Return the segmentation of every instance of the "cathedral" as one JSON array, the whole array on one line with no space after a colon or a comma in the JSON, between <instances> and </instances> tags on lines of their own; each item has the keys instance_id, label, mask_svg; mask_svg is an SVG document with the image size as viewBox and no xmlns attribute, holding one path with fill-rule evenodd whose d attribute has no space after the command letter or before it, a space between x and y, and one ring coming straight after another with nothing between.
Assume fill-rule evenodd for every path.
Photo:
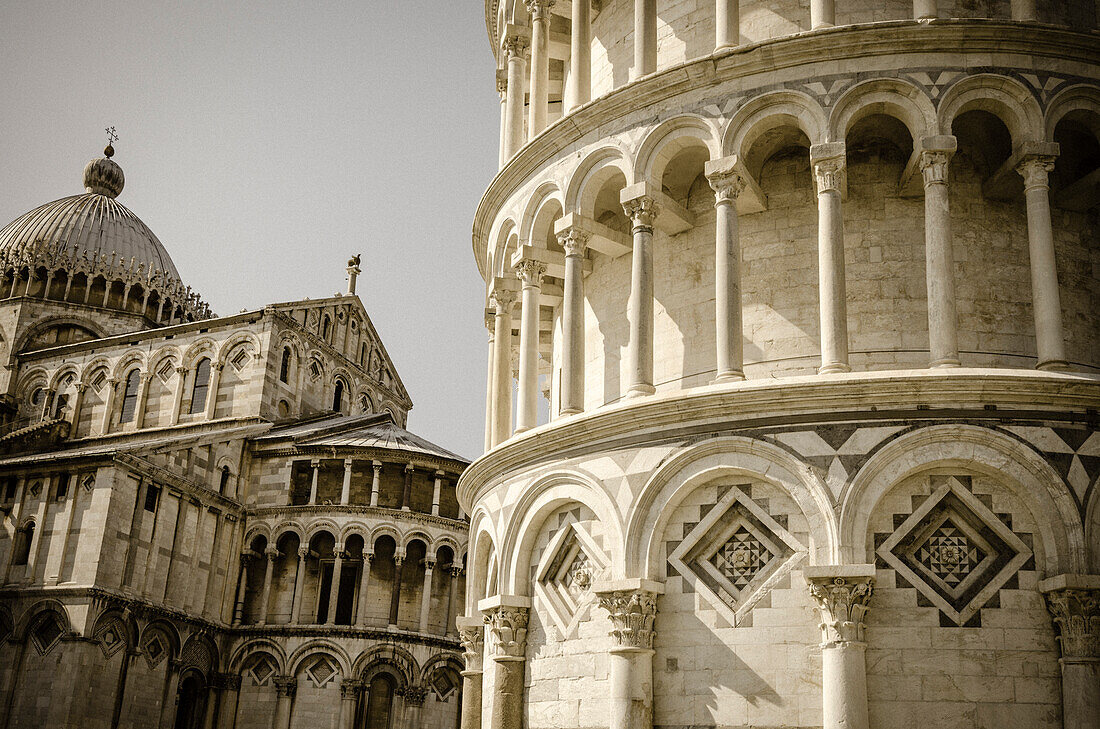
<instances>
[{"instance_id":1,"label":"cathedral","mask_svg":"<svg viewBox=\"0 0 1100 729\"><path fill-rule=\"evenodd\" d=\"M1005 729L1099 729L1100 718L1100 5L1086 0L483 0L500 104L499 168L474 211L471 248L482 281L489 348L484 453L461 475L457 499L471 517L467 593L459 628L465 656L462 729Z\"/></svg>"},{"instance_id":2,"label":"cathedral","mask_svg":"<svg viewBox=\"0 0 1100 729\"><path fill-rule=\"evenodd\" d=\"M463 612L467 519L456 498L456 484L468 461L404 429L412 401L355 290L360 258L349 260L346 295L281 303L220 318L184 283L167 250L149 228L118 200L125 178L110 146L83 169L83 193L40 205L0 230L0 498L0 728L285 729L296 727L407 729L457 727L463 701L462 666L455 617Z\"/></svg>"}]
</instances>

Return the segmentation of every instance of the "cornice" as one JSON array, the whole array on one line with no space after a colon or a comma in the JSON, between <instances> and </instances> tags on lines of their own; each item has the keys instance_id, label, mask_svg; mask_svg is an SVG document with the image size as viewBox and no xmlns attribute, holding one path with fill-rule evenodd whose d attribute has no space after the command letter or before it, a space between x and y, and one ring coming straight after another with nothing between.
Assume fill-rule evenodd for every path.
<instances>
[{"instance_id":1,"label":"cornice","mask_svg":"<svg viewBox=\"0 0 1100 729\"><path fill-rule=\"evenodd\" d=\"M373 628L336 625L332 626L310 625L266 624L264 625L245 625L232 627L224 632L233 636L254 637L323 637L353 639L370 639L388 643L414 644L459 651L461 647L458 637L449 637L419 633L414 631L392 630L385 628Z\"/></svg>"},{"instance_id":2,"label":"cornice","mask_svg":"<svg viewBox=\"0 0 1100 729\"><path fill-rule=\"evenodd\" d=\"M430 515L419 512L365 505L314 504L316 505L286 505L270 507L256 507L246 509L246 517L253 519L273 518L284 519L302 516L329 516L356 515L372 517L390 524L396 520L406 520L425 525L438 527L465 535L468 530L468 525L465 521Z\"/></svg>"},{"instance_id":3,"label":"cornice","mask_svg":"<svg viewBox=\"0 0 1100 729\"><path fill-rule=\"evenodd\" d=\"M562 117L529 142L498 171L479 202L472 226L472 249L482 278L486 279L485 243L499 208L515 190L541 168L559 156L586 135L639 110L649 108L665 100L708 86L799 66L885 56L899 56L898 69L910 66L904 57L917 54L923 57L921 65L928 65L927 57L936 53L950 56L952 66L989 65L991 54L1017 53L1028 58L1057 58L1100 66L1100 35L1070 30L1064 27L993 20L945 19L932 21L890 21L815 30L727 49L664 69L609 92Z\"/></svg>"},{"instance_id":4,"label":"cornice","mask_svg":"<svg viewBox=\"0 0 1100 729\"><path fill-rule=\"evenodd\" d=\"M466 462L406 451L374 447L310 445L289 446L281 445L261 447L254 446L252 452L256 458L294 458L303 459L313 456L324 456L330 459L378 460L383 462L411 464L416 468L449 471L451 476L458 476L466 466Z\"/></svg>"},{"instance_id":5,"label":"cornice","mask_svg":"<svg viewBox=\"0 0 1100 729\"><path fill-rule=\"evenodd\" d=\"M459 501L469 514L489 489L514 474L545 464L613 449L695 438L746 428L846 420L904 419L917 422L954 417L999 421L1017 419L1095 420L1100 406L1100 376L1065 374L1025 370L961 369L923 370L816 375L775 380L749 380L627 400L577 415L564 417L511 438L473 462L460 479L456 489Z\"/></svg>"}]
</instances>

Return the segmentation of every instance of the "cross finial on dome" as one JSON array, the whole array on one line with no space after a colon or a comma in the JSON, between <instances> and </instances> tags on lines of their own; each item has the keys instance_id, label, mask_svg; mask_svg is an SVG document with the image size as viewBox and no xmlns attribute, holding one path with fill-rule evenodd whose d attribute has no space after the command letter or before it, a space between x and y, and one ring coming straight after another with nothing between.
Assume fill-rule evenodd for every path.
<instances>
[{"instance_id":1,"label":"cross finial on dome","mask_svg":"<svg viewBox=\"0 0 1100 729\"><path fill-rule=\"evenodd\" d=\"M118 141L119 137L114 126L104 128L108 138L108 143L104 151L105 157L110 158L112 157L114 153L113 142Z\"/></svg>"}]
</instances>

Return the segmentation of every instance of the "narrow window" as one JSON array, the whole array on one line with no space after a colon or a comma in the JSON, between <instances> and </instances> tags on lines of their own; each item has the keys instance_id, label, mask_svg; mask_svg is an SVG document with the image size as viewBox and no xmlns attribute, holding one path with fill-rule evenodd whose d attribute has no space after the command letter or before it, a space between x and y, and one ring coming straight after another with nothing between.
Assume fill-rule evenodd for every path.
<instances>
[{"instance_id":1,"label":"narrow window","mask_svg":"<svg viewBox=\"0 0 1100 729\"><path fill-rule=\"evenodd\" d=\"M58 501L64 500L67 495L69 484L70 476L67 472L59 475L56 489L55 498Z\"/></svg>"},{"instance_id":2,"label":"narrow window","mask_svg":"<svg viewBox=\"0 0 1100 729\"><path fill-rule=\"evenodd\" d=\"M344 387L342 380L337 380L335 385L332 410L338 412L342 411L342 402Z\"/></svg>"},{"instance_id":3,"label":"narrow window","mask_svg":"<svg viewBox=\"0 0 1100 729\"><path fill-rule=\"evenodd\" d=\"M153 484L148 484L145 499L143 507L145 511L154 512L156 511L159 498L160 488Z\"/></svg>"},{"instance_id":4,"label":"narrow window","mask_svg":"<svg viewBox=\"0 0 1100 729\"><path fill-rule=\"evenodd\" d=\"M139 370L135 368L126 376L121 412L120 423L128 423L133 421L136 412L140 375Z\"/></svg>"},{"instance_id":5,"label":"narrow window","mask_svg":"<svg viewBox=\"0 0 1100 729\"><path fill-rule=\"evenodd\" d=\"M35 524L29 522L20 533L21 537L14 549L14 557L12 563L15 567L28 564L31 543L33 540Z\"/></svg>"},{"instance_id":6,"label":"narrow window","mask_svg":"<svg viewBox=\"0 0 1100 729\"><path fill-rule=\"evenodd\" d=\"M223 466L221 470L219 488L219 494L224 495L231 474L228 466Z\"/></svg>"},{"instance_id":7,"label":"narrow window","mask_svg":"<svg viewBox=\"0 0 1100 729\"><path fill-rule=\"evenodd\" d=\"M205 411L209 387L211 364L208 358L201 359L196 368L191 400L190 414L197 414Z\"/></svg>"},{"instance_id":8,"label":"narrow window","mask_svg":"<svg viewBox=\"0 0 1100 729\"><path fill-rule=\"evenodd\" d=\"M327 341L328 339L331 326L331 320L329 316L325 315L322 321L322 328L321 333L322 339Z\"/></svg>"},{"instance_id":9,"label":"narrow window","mask_svg":"<svg viewBox=\"0 0 1100 729\"><path fill-rule=\"evenodd\" d=\"M281 361L279 378L282 383L289 383L289 378L291 357L291 353L289 347L283 349Z\"/></svg>"},{"instance_id":10,"label":"narrow window","mask_svg":"<svg viewBox=\"0 0 1100 729\"><path fill-rule=\"evenodd\" d=\"M61 419L64 417L68 402L68 395L61 394L56 397L54 409L54 419Z\"/></svg>"},{"instance_id":11,"label":"narrow window","mask_svg":"<svg viewBox=\"0 0 1100 729\"><path fill-rule=\"evenodd\" d=\"M17 478L8 478L5 484L4 501L13 501L17 485Z\"/></svg>"}]
</instances>

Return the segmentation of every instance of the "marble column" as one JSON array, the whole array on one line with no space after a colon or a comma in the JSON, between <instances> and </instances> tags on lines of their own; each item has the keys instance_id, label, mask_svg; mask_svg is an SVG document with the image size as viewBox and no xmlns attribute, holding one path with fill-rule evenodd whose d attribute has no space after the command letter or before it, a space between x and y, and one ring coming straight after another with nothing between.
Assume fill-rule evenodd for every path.
<instances>
[{"instance_id":1,"label":"marble column","mask_svg":"<svg viewBox=\"0 0 1100 729\"><path fill-rule=\"evenodd\" d=\"M495 308L495 354L493 372L493 446L495 447L509 438L511 433L512 387L511 360L512 320L511 308L515 300L515 292L508 289L497 288L491 295L491 300Z\"/></svg>"},{"instance_id":2,"label":"marble column","mask_svg":"<svg viewBox=\"0 0 1100 729\"><path fill-rule=\"evenodd\" d=\"M70 422L71 425L70 432L74 437L79 423L83 402L88 385L82 382L75 385L75 394L71 409Z\"/></svg>"},{"instance_id":3,"label":"marble column","mask_svg":"<svg viewBox=\"0 0 1100 729\"><path fill-rule=\"evenodd\" d=\"M451 635L451 629L453 625L451 618L454 608L458 580L462 573L462 567L452 563L449 569L447 608L444 629L444 635Z\"/></svg>"},{"instance_id":4,"label":"marble column","mask_svg":"<svg viewBox=\"0 0 1100 729\"><path fill-rule=\"evenodd\" d=\"M433 491L431 513L434 516L439 516L440 508L441 491L442 485L442 480L445 475L444 471L438 470L434 474Z\"/></svg>"},{"instance_id":5,"label":"marble column","mask_svg":"<svg viewBox=\"0 0 1100 729\"><path fill-rule=\"evenodd\" d=\"M144 423L148 399L149 385L153 372L141 372L139 376L139 385L136 406L136 411L134 415L135 428L140 429L144 427Z\"/></svg>"},{"instance_id":6,"label":"marble column","mask_svg":"<svg viewBox=\"0 0 1100 729\"><path fill-rule=\"evenodd\" d=\"M294 592L292 600L292 611L291 624L300 624L301 620L301 610L303 601L304 583L307 567L306 560L310 554L310 550L308 546L301 546L298 550L298 559L296 571Z\"/></svg>"},{"instance_id":7,"label":"marble column","mask_svg":"<svg viewBox=\"0 0 1100 729\"><path fill-rule=\"evenodd\" d=\"M565 253L564 297L562 307L562 367L560 384L561 398L560 414L566 415L582 412L584 408L585 329L584 324L584 258L590 236L588 232L574 226L559 233L557 238ZM576 0L574 5L584 5L583 0Z\"/></svg>"},{"instance_id":8,"label":"marble column","mask_svg":"<svg viewBox=\"0 0 1100 729\"><path fill-rule=\"evenodd\" d=\"M431 602L432 582L436 562L434 553L426 556L424 563L424 571L418 629L421 634L427 633Z\"/></svg>"},{"instance_id":9,"label":"marble column","mask_svg":"<svg viewBox=\"0 0 1100 729\"><path fill-rule=\"evenodd\" d=\"M105 407L100 425L100 434L105 435L109 432L115 408L115 404L119 380L111 378L107 380L106 386Z\"/></svg>"},{"instance_id":10,"label":"marble column","mask_svg":"<svg viewBox=\"0 0 1100 729\"><path fill-rule=\"evenodd\" d=\"M280 555L279 551L274 547L268 547L265 551L266 562L265 573L260 603L260 614L256 624L261 625L266 624L269 607L274 562Z\"/></svg>"},{"instance_id":11,"label":"marble column","mask_svg":"<svg viewBox=\"0 0 1100 729\"><path fill-rule=\"evenodd\" d=\"M319 479L319 474L320 460L316 459L310 460L310 466L312 470L311 483L308 505L314 505L317 503Z\"/></svg>"},{"instance_id":12,"label":"marble column","mask_svg":"<svg viewBox=\"0 0 1100 729\"><path fill-rule=\"evenodd\" d=\"M404 706L404 718L402 724L403 729L421 729L421 712L423 705L428 693L428 689L422 686L407 686L403 692Z\"/></svg>"},{"instance_id":13,"label":"marble column","mask_svg":"<svg viewBox=\"0 0 1100 729\"><path fill-rule=\"evenodd\" d=\"M179 678L183 663L179 659L170 658L168 661L159 718L157 725L162 729L168 729L172 726L178 701Z\"/></svg>"},{"instance_id":14,"label":"marble column","mask_svg":"<svg viewBox=\"0 0 1100 729\"><path fill-rule=\"evenodd\" d=\"M743 326L738 215L736 207L737 198L746 185L746 179L737 169L737 160L733 156L705 163L705 171L709 184L715 193L716 223L715 254L716 360L716 383L743 380Z\"/></svg>"},{"instance_id":15,"label":"marble column","mask_svg":"<svg viewBox=\"0 0 1100 729\"><path fill-rule=\"evenodd\" d=\"M823 729L869 729L864 632L864 619L873 590L875 569L873 564L862 565L831 565L804 568L804 576L817 606L823 638L822 653Z\"/></svg>"},{"instance_id":16,"label":"marble column","mask_svg":"<svg viewBox=\"0 0 1100 729\"><path fill-rule=\"evenodd\" d=\"M241 566L239 576L239 582L234 609L233 618L233 624L238 625L242 623L248 578L248 563L253 553L247 549L242 551L241 556Z\"/></svg>"},{"instance_id":17,"label":"marble column","mask_svg":"<svg viewBox=\"0 0 1100 729\"><path fill-rule=\"evenodd\" d=\"M810 0L811 28L815 29L835 26L835 0Z\"/></svg>"},{"instance_id":18,"label":"marble column","mask_svg":"<svg viewBox=\"0 0 1100 729\"><path fill-rule=\"evenodd\" d=\"M356 626L361 627L365 626L367 622L368 594L372 565L374 556L373 552L367 552L363 554L363 562L359 588L359 592L357 604Z\"/></svg>"},{"instance_id":19,"label":"marble column","mask_svg":"<svg viewBox=\"0 0 1100 729\"><path fill-rule=\"evenodd\" d=\"M634 0L634 64L630 71L630 80L635 80L649 74L654 73L657 69L657 0Z\"/></svg>"},{"instance_id":20,"label":"marble column","mask_svg":"<svg viewBox=\"0 0 1100 729\"><path fill-rule=\"evenodd\" d=\"M521 28L508 27L510 33L505 36L502 45L506 60L508 94L506 104L506 136L507 142L505 158L510 160L524 144L524 116L525 96L524 89L526 70L526 55L530 40Z\"/></svg>"},{"instance_id":21,"label":"marble column","mask_svg":"<svg viewBox=\"0 0 1100 729\"><path fill-rule=\"evenodd\" d=\"M657 595L664 591L662 585L647 580L629 579L604 583L595 588L600 607L608 612L612 627L610 634L613 639L609 657L609 729L640 729L653 726L652 658L653 654L654 623L657 612Z\"/></svg>"},{"instance_id":22,"label":"marble column","mask_svg":"<svg viewBox=\"0 0 1100 729\"><path fill-rule=\"evenodd\" d=\"M329 594L328 607L326 613L326 620L325 624L330 626L335 625L336 611L339 597L339 593L342 571L343 556L344 552L342 543L336 543L333 550L334 562Z\"/></svg>"},{"instance_id":23,"label":"marble column","mask_svg":"<svg viewBox=\"0 0 1100 729\"><path fill-rule=\"evenodd\" d=\"M494 391L493 385L495 346L495 334L493 325L494 317L490 310L486 308L486 319L485 323L488 330L488 359L486 371L485 410L484 443L483 448L485 452L491 449L493 444L493 413L494 409L493 400Z\"/></svg>"},{"instance_id":24,"label":"marble column","mask_svg":"<svg viewBox=\"0 0 1100 729\"><path fill-rule=\"evenodd\" d=\"M347 505L350 503L350 491L353 466L353 460L349 458L344 460L344 473L341 492L341 505Z\"/></svg>"},{"instance_id":25,"label":"marble column","mask_svg":"<svg viewBox=\"0 0 1100 729\"><path fill-rule=\"evenodd\" d=\"M716 0L715 35L715 50L736 47L739 43L739 0Z\"/></svg>"},{"instance_id":26,"label":"marble column","mask_svg":"<svg viewBox=\"0 0 1100 729\"><path fill-rule=\"evenodd\" d=\"M397 626L399 609L400 591L402 578L401 574L404 555L399 552L394 554L394 578L392 584L388 623L389 627L394 630Z\"/></svg>"},{"instance_id":27,"label":"marble column","mask_svg":"<svg viewBox=\"0 0 1100 729\"><path fill-rule=\"evenodd\" d=\"M550 10L554 4L554 0L524 0L531 19L531 80L528 116L528 140L533 139L546 127L549 99L549 38Z\"/></svg>"},{"instance_id":28,"label":"marble column","mask_svg":"<svg viewBox=\"0 0 1100 729\"><path fill-rule=\"evenodd\" d=\"M222 688L218 711L217 729L234 729L236 719L241 681L241 675L222 674Z\"/></svg>"},{"instance_id":29,"label":"marble column","mask_svg":"<svg viewBox=\"0 0 1100 729\"><path fill-rule=\"evenodd\" d=\"M205 416L208 420L214 419L221 376L224 365L223 363L212 363L209 384L206 397L207 397Z\"/></svg>"},{"instance_id":30,"label":"marble column","mask_svg":"<svg viewBox=\"0 0 1100 729\"><path fill-rule=\"evenodd\" d=\"M914 0L913 6L914 6L913 14L915 19L932 19L937 17L937 0Z\"/></svg>"},{"instance_id":31,"label":"marble column","mask_svg":"<svg viewBox=\"0 0 1100 729\"><path fill-rule=\"evenodd\" d=\"M408 463L404 470L404 481L402 494L401 507L402 511L411 511L412 480L415 469L413 463Z\"/></svg>"},{"instance_id":32,"label":"marble column","mask_svg":"<svg viewBox=\"0 0 1100 729\"><path fill-rule=\"evenodd\" d=\"M465 669L461 673L463 682L460 724L459 729L482 729L482 692L484 641L484 619L461 616L455 619L463 651Z\"/></svg>"},{"instance_id":33,"label":"marble column","mask_svg":"<svg viewBox=\"0 0 1100 729\"><path fill-rule=\"evenodd\" d=\"M523 725L523 699L527 630L529 617L530 599L517 596L496 596L481 601L479 605L490 634L490 656L496 661L492 708L488 729L517 729Z\"/></svg>"},{"instance_id":34,"label":"marble column","mask_svg":"<svg viewBox=\"0 0 1100 729\"><path fill-rule=\"evenodd\" d=\"M377 507L378 505L380 489L380 481L382 466L382 462L374 460L376 461L372 461L373 474L370 500L370 506Z\"/></svg>"},{"instance_id":35,"label":"marble column","mask_svg":"<svg viewBox=\"0 0 1100 729\"><path fill-rule=\"evenodd\" d=\"M948 188L948 165L957 145L956 139L950 135L922 138L919 161L925 190L925 230L928 321L930 352L930 367L952 367L960 365L958 343L952 234L950 220Z\"/></svg>"},{"instance_id":36,"label":"marble column","mask_svg":"<svg viewBox=\"0 0 1100 729\"><path fill-rule=\"evenodd\" d=\"M591 28L590 15L591 11L590 0L574 0L571 4L571 26L569 72L569 77L565 95L564 106L567 113L591 100Z\"/></svg>"},{"instance_id":37,"label":"marble column","mask_svg":"<svg viewBox=\"0 0 1100 729\"><path fill-rule=\"evenodd\" d=\"M845 148L843 143L814 144L810 151L818 202L818 263L821 364L819 372L823 374L850 371L848 352L843 222L841 196L845 173Z\"/></svg>"},{"instance_id":38,"label":"marble column","mask_svg":"<svg viewBox=\"0 0 1100 729\"><path fill-rule=\"evenodd\" d=\"M1053 169L1058 150L1056 145L1050 145L1052 154L1033 154L1026 156L1016 169L1023 178L1026 203L1033 312L1036 339L1037 367L1044 370L1064 369L1069 365L1066 361L1056 255L1050 208L1048 175Z\"/></svg>"},{"instance_id":39,"label":"marble column","mask_svg":"<svg viewBox=\"0 0 1100 729\"><path fill-rule=\"evenodd\" d=\"M1062 677L1063 729L1100 729L1100 575L1062 574L1040 581L1039 588L1046 598L1047 605L1057 629Z\"/></svg>"},{"instance_id":40,"label":"marble column","mask_svg":"<svg viewBox=\"0 0 1100 729\"><path fill-rule=\"evenodd\" d=\"M343 678L340 683L340 701L339 729L354 729L357 703L363 684L359 679Z\"/></svg>"},{"instance_id":41,"label":"marble column","mask_svg":"<svg viewBox=\"0 0 1100 729\"><path fill-rule=\"evenodd\" d=\"M520 433L537 426L539 316L541 287L546 268L545 264L534 260L523 260L515 266L516 273L522 284L522 289L517 420L515 432Z\"/></svg>"},{"instance_id":42,"label":"marble column","mask_svg":"<svg viewBox=\"0 0 1100 729\"><path fill-rule=\"evenodd\" d=\"M498 168L502 168L508 160L508 111L507 98L508 80L507 69L496 69L496 82L498 94L500 101L500 124L499 137Z\"/></svg>"},{"instance_id":43,"label":"marble column","mask_svg":"<svg viewBox=\"0 0 1100 729\"><path fill-rule=\"evenodd\" d=\"M278 676L273 679L277 694L276 705L272 725L272 729L289 729L291 724L292 706L297 687L297 678L293 676Z\"/></svg>"},{"instance_id":44,"label":"marble column","mask_svg":"<svg viewBox=\"0 0 1100 729\"><path fill-rule=\"evenodd\" d=\"M655 390L653 383L653 254L652 250L654 223L659 213L657 205L651 197L644 195L621 200L625 213L632 222L633 245L631 267L631 285L628 302L629 339L627 355L627 385L626 398L652 394Z\"/></svg>"}]
</instances>

